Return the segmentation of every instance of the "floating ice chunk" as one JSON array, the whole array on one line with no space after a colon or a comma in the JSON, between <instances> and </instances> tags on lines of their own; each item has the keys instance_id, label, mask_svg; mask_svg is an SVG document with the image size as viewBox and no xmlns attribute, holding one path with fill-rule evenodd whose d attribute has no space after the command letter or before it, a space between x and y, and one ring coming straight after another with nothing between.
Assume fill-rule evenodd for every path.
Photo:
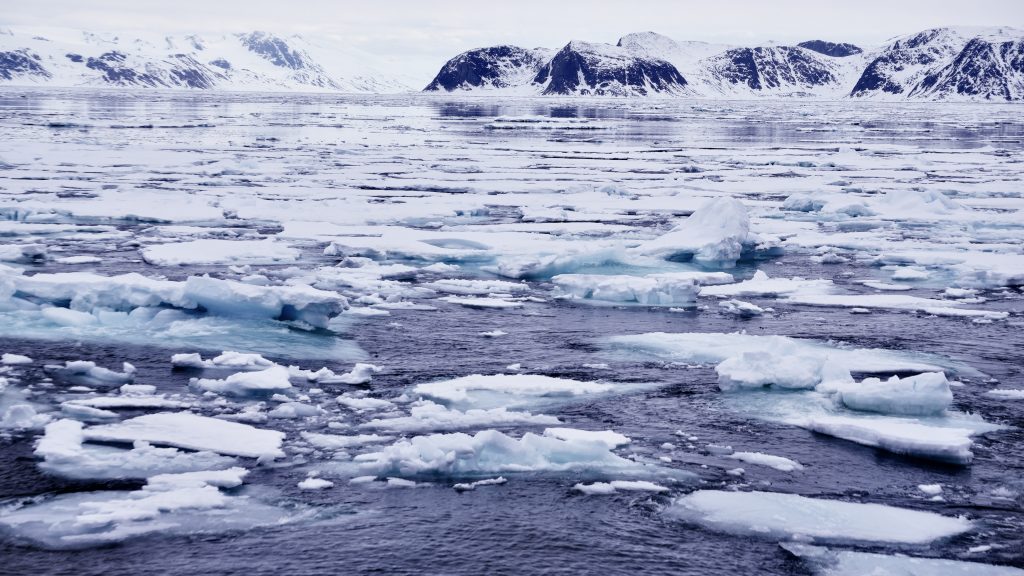
<instances>
[{"instance_id":1,"label":"floating ice chunk","mask_svg":"<svg viewBox=\"0 0 1024 576\"><path fill-rule=\"evenodd\" d=\"M305 285L257 286L235 281L193 276L182 282L151 279L135 273L109 277L85 272L25 275L19 270L3 266L0 270L0 284L10 283L14 290L7 295L16 301L25 298L57 304L62 308L46 308L42 312L58 323L78 324L98 321L97 317L86 313L99 309L122 311L163 306L191 310L202 310L214 315L300 321L319 328L326 328L328 320L348 307L347 301L342 295Z\"/></svg>"},{"instance_id":2,"label":"floating ice chunk","mask_svg":"<svg viewBox=\"0 0 1024 576\"><path fill-rule=\"evenodd\" d=\"M931 220L938 216L969 212L970 209L944 195L940 192L932 190L892 190L875 199L873 205L882 217L886 219L903 220Z\"/></svg>"},{"instance_id":3,"label":"floating ice chunk","mask_svg":"<svg viewBox=\"0 0 1024 576\"><path fill-rule=\"evenodd\" d=\"M734 452L727 457L753 464L769 467L784 472L790 472L799 470L803 470L803 466L798 462L788 458L756 452Z\"/></svg>"},{"instance_id":4,"label":"floating ice chunk","mask_svg":"<svg viewBox=\"0 0 1024 576\"><path fill-rule=\"evenodd\" d=\"M261 370L276 365L259 354L230 351L225 351L211 359L205 360L197 353L174 354L171 359L172 366L179 368L192 368L196 369L219 368L226 368L246 370Z\"/></svg>"},{"instance_id":5,"label":"floating ice chunk","mask_svg":"<svg viewBox=\"0 0 1024 576\"><path fill-rule=\"evenodd\" d=\"M929 279L930 275L928 271L915 267L897 267L892 273L891 278L896 281L916 281Z\"/></svg>"},{"instance_id":6,"label":"floating ice chunk","mask_svg":"<svg viewBox=\"0 0 1024 576\"><path fill-rule=\"evenodd\" d=\"M860 283L866 286L877 290L892 291L907 291L913 289L913 287L905 284L895 284L873 281L867 280Z\"/></svg>"},{"instance_id":7,"label":"floating ice chunk","mask_svg":"<svg viewBox=\"0 0 1024 576\"><path fill-rule=\"evenodd\" d=\"M225 264L270 264L296 261L300 255L300 251L283 243L271 239L261 240L242 240L199 239L184 242L168 243L149 246L142 250L143 259L148 263L163 266Z\"/></svg>"},{"instance_id":8,"label":"floating ice chunk","mask_svg":"<svg viewBox=\"0 0 1024 576\"><path fill-rule=\"evenodd\" d=\"M300 321L317 328L326 328L329 320L348 308L347 299L339 293L320 290L307 285L292 285L267 287L205 277L192 276L185 281L183 291L185 300L215 315L246 317L256 317Z\"/></svg>"},{"instance_id":9,"label":"floating ice chunk","mask_svg":"<svg viewBox=\"0 0 1024 576\"><path fill-rule=\"evenodd\" d=\"M140 384L125 384L119 387L119 392L124 395L153 395L156 391L156 385Z\"/></svg>"},{"instance_id":10,"label":"floating ice chunk","mask_svg":"<svg viewBox=\"0 0 1024 576\"><path fill-rule=\"evenodd\" d=\"M507 483L507 479L501 476L494 478L489 478L467 483L457 483L453 485L454 489L461 492L474 490L478 487L483 486L501 485Z\"/></svg>"},{"instance_id":11,"label":"floating ice chunk","mask_svg":"<svg viewBox=\"0 0 1024 576\"><path fill-rule=\"evenodd\" d=\"M558 471L615 471L638 470L642 465L615 455L602 442L564 440L527 433L519 440L494 430L483 430L472 436L461 433L436 434L401 440L377 452L362 454L355 457L361 471L378 475L409 476L425 475L454 477L496 473Z\"/></svg>"},{"instance_id":12,"label":"floating ice chunk","mask_svg":"<svg viewBox=\"0 0 1024 576\"><path fill-rule=\"evenodd\" d=\"M335 378L331 378L317 381L355 385L370 383L372 379L373 375L382 371L378 366L366 363L357 363L350 372L339 376Z\"/></svg>"},{"instance_id":13,"label":"floating ice chunk","mask_svg":"<svg viewBox=\"0 0 1024 576\"><path fill-rule=\"evenodd\" d=\"M816 359L823 368L828 363L850 371L871 373L888 372L919 372L942 371L946 368L952 368L951 363L921 354L875 349L861 349L835 346L819 341L778 336L762 336L737 333L647 333L611 337L608 342L613 349L649 354L666 360L684 362L717 363L744 353L764 352L774 355L779 361L796 357ZM979 374L965 366L956 365L955 369L975 375Z\"/></svg>"},{"instance_id":14,"label":"floating ice chunk","mask_svg":"<svg viewBox=\"0 0 1024 576\"><path fill-rule=\"evenodd\" d=\"M576 249L566 246L556 254L525 255L505 256L498 258L495 265L483 267L483 270L508 278L542 280L561 274L568 274L584 268L618 264L632 260L620 248L600 247L589 247L585 249Z\"/></svg>"},{"instance_id":15,"label":"floating ice chunk","mask_svg":"<svg viewBox=\"0 0 1024 576\"><path fill-rule=\"evenodd\" d=\"M320 478L311 477L300 481L297 485L298 488L304 490L317 490L330 488L334 486L334 482Z\"/></svg>"},{"instance_id":16,"label":"floating ice chunk","mask_svg":"<svg viewBox=\"0 0 1024 576\"><path fill-rule=\"evenodd\" d=\"M214 379L194 378L190 380L190 385L203 390L221 394L240 396L269 395L287 390L292 387L289 379L290 375L287 368L275 365L269 368L254 372L240 372L230 375L224 379Z\"/></svg>"},{"instance_id":17,"label":"floating ice chunk","mask_svg":"<svg viewBox=\"0 0 1024 576\"><path fill-rule=\"evenodd\" d=\"M55 263L71 265L89 264L102 262L102 259L96 256L88 255L78 255L76 256L72 256L57 258L55 259Z\"/></svg>"},{"instance_id":18,"label":"floating ice chunk","mask_svg":"<svg viewBox=\"0 0 1024 576\"><path fill-rule=\"evenodd\" d=\"M589 484L579 483L575 484L573 489L584 494L591 495L602 495L613 494L620 490L627 491L668 492L668 488L649 481L632 481L617 480L609 482L597 482Z\"/></svg>"},{"instance_id":19,"label":"floating ice chunk","mask_svg":"<svg viewBox=\"0 0 1024 576\"><path fill-rule=\"evenodd\" d=\"M802 212L813 212L821 210L827 201L824 198L806 193L798 193L788 196L784 201L782 207L783 210Z\"/></svg>"},{"instance_id":20,"label":"floating ice chunk","mask_svg":"<svg viewBox=\"0 0 1024 576\"><path fill-rule=\"evenodd\" d=\"M0 246L0 261L7 262L30 262L34 260L40 260L46 257L47 251L45 246L41 244L6 244Z\"/></svg>"},{"instance_id":21,"label":"floating ice chunk","mask_svg":"<svg viewBox=\"0 0 1024 576\"><path fill-rule=\"evenodd\" d=\"M171 399L162 396L132 395L128 396L100 396L88 398L77 398L64 403L68 404L85 406L102 409L111 409L132 408L141 409L186 408L191 406L190 402Z\"/></svg>"},{"instance_id":22,"label":"floating ice chunk","mask_svg":"<svg viewBox=\"0 0 1024 576\"><path fill-rule=\"evenodd\" d=\"M722 313L735 316L742 318L751 318L764 314L765 310L757 305L743 301L733 299L719 302L719 308Z\"/></svg>"},{"instance_id":23,"label":"floating ice chunk","mask_svg":"<svg viewBox=\"0 0 1024 576\"><path fill-rule=\"evenodd\" d=\"M61 403L61 412L65 417L70 418L84 422L107 422L120 419L116 412L68 402Z\"/></svg>"},{"instance_id":24,"label":"floating ice chunk","mask_svg":"<svg viewBox=\"0 0 1024 576\"><path fill-rule=\"evenodd\" d=\"M822 382L823 360L813 355L790 355L784 359L779 354L763 351L750 351L728 358L716 366L720 390L727 391L774 386L791 389L811 389Z\"/></svg>"},{"instance_id":25,"label":"floating ice chunk","mask_svg":"<svg viewBox=\"0 0 1024 576\"><path fill-rule=\"evenodd\" d=\"M764 271L758 270L751 279L733 284L710 286L702 288L701 295L708 296L738 297L743 296L771 296L788 295L798 293L828 293L833 289L832 280L820 279L786 278L770 278Z\"/></svg>"},{"instance_id":26,"label":"floating ice chunk","mask_svg":"<svg viewBox=\"0 0 1024 576\"><path fill-rule=\"evenodd\" d=\"M988 391L987 394L1003 399L1014 400L1024 400L1024 389L994 389Z\"/></svg>"},{"instance_id":27,"label":"floating ice chunk","mask_svg":"<svg viewBox=\"0 0 1024 576\"><path fill-rule=\"evenodd\" d=\"M424 287L440 292L461 295L481 295L485 296L489 294L519 294L528 292L530 288L528 284L521 282L514 282L498 280L443 279L423 284Z\"/></svg>"},{"instance_id":28,"label":"floating ice chunk","mask_svg":"<svg viewBox=\"0 0 1024 576\"><path fill-rule=\"evenodd\" d=\"M745 244L750 243L749 236L750 221L747 209L739 200L727 197L721 197L710 200L673 229L657 238L642 244L637 250L644 255L673 259L690 256L698 263L723 267L732 267L740 257Z\"/></svg>"},{"instance_id":29,"label":"floating ice chunk","mask_svg":"<svg viewBox=\"0 0 1024 576\"><path fill-rule=\"evenodd\" d=\"M259 429L245 424L196 415L188 412L146 414L118 423L91 427L84 430L86 440L114 442L133 442L142 440L157 444L195 450L206 450L222 454L247 457L260 457L265 456L280 457L284 455L281 446L285 433L274 430Z\"/></svg>"},{"instance_id":30,"label":"floating ice chunk","mask_svg":"<svg viewBox=\"0 0 1024 576\"><path fill-rule=\"evenodd\" d=\"M98 324L98 319L90 313L57 307L45 307L40 310L40 315L45 319L60 326L80 326L94 324Z\"/></svg>"},{"instance_id":31,"label":"floating ice chunk","mask_svg":"<svg viewBox=\"0 0 1024 576\"><path fill-rule=\"evenodd\" d=\"M484 337L491 338L495 338L507 335L508 333L502 330L491 330L493 331L482 332L478 334Z\"/></svg>"},{"instance_id":32,"label":"floating ice chunk","mask_svg":"<svg viewBox=\"0 0 1024 576\"><path fill-rule=\"evenodd\" d=\"M996 319L1003 319L1009 316L1007 312L959 308L957 301L926 298L900 294L834 294L803 292L789 294L785 301L797 304L828 307L840 307L919 311L938 316L973 317Z\"/></svg>"},{"instance_id":33,"label":"floating ice chunk","mask_svg":"<svg viewBox=\"0 0 1024 576\"><path fill-rule=\"evenodd\" d=\"M608 449L612 449L628 445L631 441L629 437L610 430L600 431L592 431L569 428L548 428L544 430L544 436L551 437L563 440L577 442L597 442L605 445Z\"/></svg>"},{"instance_id":34,"label":"floating ice chunk","mask_svg":"<svg viewBox=\"0 0 1024 576\"><path fill-rule=\"evenodd\" d=\"M299 402L284 402L268 412L267 415L272 418L291 419L314 417L323 414L324 410L319 407Z\"/></svg>"},{"instance_id":35,"label":"floating ice chunk","mask_svg":"<svg viewBox=\"0 0 1024 576\"><path fill-rule=\"evenodd\" d=\"M942 372L931 372L901 379L895 376L884 382L876 378L866 379L858 384L847 384L840 387L839 398L843 404L852 409L890 414L921 416L942 414L951 405L953 398L948 381Z\"/></svg>"},{"instance_id":36,"label":"floating ice chunk","mask_svg":"<svg viewBox=\"0 0 1024 576\"><path fill-rule=\"evenodd\" d=\"M8 406L0 416L0 428L19 429L33 429L42 427L52 419L48 414L42 414L38 413L33 405L25 403L17 403Z\"/></svg>"},{"instance_id":37,"label":"floating ice chunk","mask_svg":"<svg viewBox=\"0 0 1024 576\"><path fill-rule=\"evenodd\" d=\"M885 418L857 418L842 416L820 416L811 418L799 425L810 430L899 454L963 465L969 464L973 458L971 436L977 433L975 429L950 427L930 426L911 419Z\"/></svg>"},{"instance_id":38,"label":"floating ice chunk","mask_svg":"<svg viewBox=\"0 0 1024 576\"><path fill-rule=\"evenodd\" d=\"M109 386L118 385L133 382L136 370L134 366L126 362L122 366L122 372L117 372L103 367L97 366L95 362L89 361L66 361L64 366L54 365L49 365L45 367L48 371L77 384L93 386Z\"/></svg>"},{"instance_id":39,"label":"floating ice chunk","mask_svg":"<svg viewBox=\"0 0 1024 576\"><path fill-rule=\"evenodd\" d=\"M902 555L891 555L843 550L831 550L827 548L797 543L788 542L779 544L786 550L795 556L802 559L815 573L824 576L1024 576L1024 570L1008 566L1001 566L947 559L913 557Z\"/></svg>"},{"instance_id":40,"label":"floating ice chunk","mask_svg":"<svg viewBox=\"0 0 1024 576\"><path fill-rule=\"evenodd\" d=\"M172 448L157 448L144 441L137 441L132 449L124 449L108 446L83 444L84 436L82 424L74 420L62 419L46 425L45 433L36 446L35 455L43 459L39 467L47 472L68 478L86 480L99 480L145 478L158 474L177 473L228 468L235 464L235 460L208 451L185 452Z\"/></svg>"},{"instance_id":41,"label":"floating ice chunk","mask_svg":"<svg viewBox=\"0 0 1024 576\"><path fill-rule=\"evenodd\" d=\"M10 353L4 353L0 359L0 363L7 365L19 365L30 364L34 361L30 357L22 355Z\"/></svg>"},{"instance_id":42,"label":"floating ice chunk","mask_svg":"<svg viewBox=\"0 0 1024 576\"><path fill-rule=\"evenodd\" d=\"M856 541L922 544L968 531L972 526L971 522L961 517L950 517L932 513L870 503L858 503L819 499L790 494L762 492L735 492L711 490L700 490L675 500L668 510L669 514L713 529L731 533L772 538L812 538L833 541Z\"/></svg>"},{"instance_id":43,"label":"floating ice chunk","mask_svg":"<svg viewBox=\"0 0 1024 576\"><path fill-rule=\"evenodd\" d=\"M517 374L480 375L476 374L448 380L419 384L412 389L414 393L443 403L466 408L476 408L519 407L542 401L610 393L615 389L612 385L598 382L587 382L537 375Z\"/></svg>"},{"instance_id":44,"label":"floating ice chunk","mask_svg":"<svg viewBox=\"0 0 1024 576\"><path fill-rule=\"evenodd\" d=\"M409 416L371 420L360 427L401 432L417 432L437 430L453 430L469 428L498 427L514 425L548 425L561 423L557 417L542 415L536 415L526 412L509 411L504 407L485 409L470 408L464 412L426 400L412 407Z\"/></svg>"},{"instance_id":45,"label":"floating ice chunk","mask_svg":"<svg viewBox=\"0 0 1024 576\"><path fill-rule=\"evenodd\" d=\"M394 403L388 400L375 398L338 396L337 401L338 403L352 410L363 411L371 411L385 409L393 407Z\"/></svg>"},{"instance_id":46,"label":"floating ice chunk","mask_svg":"<svg viewBox=\"0 0 1024 576\"><path fill-rule=\"evenodd\" d=\"M521 301L495 297L468 297L448 296L440 298L440 300L470 308L489 309L503 309L520 308L525 304Z\"/></svg>"},{"instance_id":47,"label":"floating ice chunk","mask_svg":"<svg viewBox=\"0 0 1024 576\"><path fill-rule=\"evenodd\" d=\"M395 439L391 436L382 436L375 434L361 434L349 436L330 434L324 434L309 432L302 432L301 437L315 447L328 450L334 450L343 449L365 445L386 442Z\"/></svg>"},{"instance_id":48,"label":"floating ice chunk","mask_svg":"<svg viewBox=\"0 0 1024 576\"><path fill-rule=\"evenodd\" d=\"M249 496L229 496L217 488L238 486L247 470L237 468L227 470L154 476L142 489L133 491L110 491L64 494L40 502L5 510L0 516L0 526L21 537L48 548L81 548L108 544L151 533L170 534L215 533L267 525L279 525L304 516L262 503Z\"/></svg>"},{"instance_id":49,"label":"floating ice chunk","mask_svg":"<svg viewBox=\"0 0 1024 576\"><path fill-rule=\"evenodd\" d=\"M918 489L925 494L931 496L935 496L941 494L943 490L941 484L921 484L923 485L918 485Z\"/></svg>"},{"instance_id":50,"label":"floating ice chunk","mask_svg":"<svg viewBox=\"0 0 1024 576\"><path fill-rule=\"evenodd\" d=\"M693 279L654 275L643 277L623 275L569 274L554 276L551 280L559 289L561 295L576 298L621 303L633 303L649 306L694 306L700 288Z\"/></svg>"}]
</instances>

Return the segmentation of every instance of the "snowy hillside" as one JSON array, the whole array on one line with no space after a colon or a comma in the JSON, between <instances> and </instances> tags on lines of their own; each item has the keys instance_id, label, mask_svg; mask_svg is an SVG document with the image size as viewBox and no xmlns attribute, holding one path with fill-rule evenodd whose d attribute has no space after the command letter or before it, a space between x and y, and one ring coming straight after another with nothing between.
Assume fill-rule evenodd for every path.
<instances>
[{"instance_id":1,"label":"snowy hillside","mask_svg":"<svg viewBox=\"0 0 1024 576\"><path fill-rule=\"evenodd\" d=\"M869 52L855 45L816 39L790 46L773 44L750 47L678 41L652 32L632 33L621 38L616 45L573 41L539 65L535 59L543 56L543 51L504 46L469 51L448 62L426 91L454 90L445 82L455 68L464 78L485 77L497 70L500 81L457 84L460 89L471 90L483 87L518 94L601 95L621 96L652 95L741 98L780 97L911 99L953 99L1015 101L1024 99L1024 32L1010 28L958 28L935 29L904 37ZM527 65L511 66L493 63L495 56L485 57L498 49L504 53L532 55ZM478 63L467 55L484 55ZM540 72L532 78L528 72L536 69Z\"/></svg>"},{"instance_id":2,"label":"snowy hillside","mask_svg":"<svg viewBox=\"0 0 1024 576\"><path fill-rule=\"evenodd\" d=\"M15 85L80 86L103 86L245 90L322 90L352 92L395 92L409 89L402 81L381 72L373 57L329 38L311 40L297 35L284 37L265 32L255 32L203 37L192 35L139 38L126 35L102 34L62 29L28 30L0 30L0 82Z\"/></svg>"},{"instance_id":3,"label":"snowy hillside","mask_svg":"<svg viewBox=\"0 0 1024 576\"><path fill-rule=\"evenodd\" d=\"M869 55L870 61L852 92L853 96L904 97L938 99L958 98L970 99L1021 100L1024 96L1024 31L1011 28L991 28L958 27L932 29L913 35L901 37Z\"/></svg>"}]
</instances>

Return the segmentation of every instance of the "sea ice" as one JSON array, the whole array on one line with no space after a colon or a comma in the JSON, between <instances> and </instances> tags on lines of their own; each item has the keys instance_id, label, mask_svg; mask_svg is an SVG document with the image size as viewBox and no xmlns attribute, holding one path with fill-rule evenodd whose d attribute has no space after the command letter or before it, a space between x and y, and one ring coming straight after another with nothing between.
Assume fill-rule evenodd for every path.
<instances>
[{"instance_id":1,"label":"sea ice","mask_svg":"<svg viewBox=\"0 0 1024 576\"><path fill-rule=\"evenodd\" d=\"M904 378L894 376L885 381L875 378L868 378L858 384L850 383L839 386L838 396L841 402L850 409L890 414L917 416L939 415L952 404L953 397L948 380L942 372L930 372Z\"/></svg>"},{"instance_id":2,"label":"sea ice","mask_svg":"<svg viewBox=\"0 0 1024 576\"><path fill-rule=\"evenodd\" d=\"M858 503L812 498L791 494L763 492L738 492L711 490L699 490L675 500L668 510L669 514L715 530L746 535L774 538L812 538L830 541L855 541L922 544L968 531L973 525L968 519L871 503Z\"/></svg>"},{"instance_id":3,"label":"sea ice","mask_svg":"<svg viewBox=\"0 0 1024 576\"><path fill-rule=\"evenodd\" d=\"M551 425L560 423L558 418L541 414L535 415L528 412L510 411L504 407L487 409L471 408L463 412L427 400L412 406L409 416L377 419L364 423L359 427L400 432L419 432L437 430L453 430L469 428L500 427L518 425Z\"/></svg>"},{"instance_id":4,"label":"sea ice","mask_svg":"<svg viewBox=\"0 0 1024 576\"><path fill-rule=\"evenodd\" d=\"M518 472L615 471L637 471L642 465L613 454L605 443L586 440L565 440L528 433L517 439L494 430L483 430L472 436L462 433L436 434L401 440L379 451L358 455L354 459L362 473L397 476L437 476L456 477Z\"/></svg>"},{"instance_id":5,"label":"sea ice","mask_svg":"<svg viewBox=\"0 0 1024 576\"><path fill-rule=\"evenodd\" d=\"M47 424L44 435L36 444L35 455L43 459L39 466L44 471L71 479L96 480L145 478L158 474L176 473L229 468L235 464L235 460L209 451L186 452L173 448L157 448L144 441L137 441L131 450L102 445L84 444L83 424L73 420L63 419Z\"/></svg>"},{"instance_id":6,"label":"sea ice","mask_svg":"<svg viewBox=\"0 0 1024 576\"><path fill-rule=\"evenodd\" d=\"M412 389L415 394L463 409L474 408L513 408L577 397L612 393L615 389L614 385L598 382L586 382L538 375L522 374L512 374L482 375L476 374L448 380L418 384Z\"/></svg>"},{"instance_id":7,"label":"sea ice","mask_svg":"<svg viewBox=\"0 0 1024 576\"><path fill-rule=\"evenodd\" d=\"M709 201L671 230L655 239L646 242L637 249L640 254L671 259L690 257L697 263L727 268L732 267L740 257L745 245L751 245L750 230L750 219L747 209L739 200L729 197L719 197Z\"/></svg>"},{"instance_id":8,"label":"sea ice","mask_svg":"<svg viewBox=\"0 0 1024 576\"><path fill-rule=\"evenodd\" d=\"M149 414L129 419L119 423L89 427L84 430L86 440L105 442L124 442L147 441L154 444L171 446L193 450L205 450L226 455L249 457L280 457L284 455L281 446L285 434L279 431L260 429L244 424L182 412Z\"/></svg>"},{"instance_id":9,"label":"sea ice","mask_svg":"<svg viewBox=\"0 0 1024 576\"><path fill-rule=\"evenodd\" d=\"M162 266L228 264L271 264L283 262L292 262L298 259L300 252L284 243L272 240L240 240L198 239L190 241L152 245L142 249L143 259L148 263Z\"/></svg>"},{"instance_id":10,"label":"sea ice","mask_svg":"<svg viewBox=\"0 0 1024 576\"><path fill-rule=\"evenodd\" d=\"M259 371L239 372L230 375L223 379L216 379L194 378L190 380L190 385L205 391L236 396L251 396L258 395L267 396L288 390L292 387L289 379L290 375L287 368L275 365Z\"/></svg>"},{"instance_id":11,"label":"sea ice","mask_svg":"<svg viewBox=\"0 0 1024 576\"><path fill-rule=\"evenodd\" d=\"M935 558L922 558L903 555L893 555L845 550L837 550L805 544L788 542L780 544L783 548L806 563L817 574L824 576L1018 576L1024 576L1024 570L1015 567L994 565L956 560Z\"/></svg>"}]
</instances>

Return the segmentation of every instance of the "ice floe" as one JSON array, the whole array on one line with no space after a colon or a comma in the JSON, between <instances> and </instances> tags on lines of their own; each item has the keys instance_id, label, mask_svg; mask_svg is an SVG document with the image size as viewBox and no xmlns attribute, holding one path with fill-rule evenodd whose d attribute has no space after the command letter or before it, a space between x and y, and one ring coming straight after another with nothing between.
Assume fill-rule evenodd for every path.
<instances>
[{"instance_id":1,"label":"ice floe","mask_svg":"<svg viewBox=\"0 0 1024 576\"><path fill-rule=\"evenodd\" d=\"M829 541L855 541L921 544L967 532L973 525L968 519L878 504L849 502L808 497L792 494L765 492L740 492L709 490L700 490L674 500L666 513L715 530L753 536L788 539L799 538L811 538Z\"/></svg>"},{"instance_id":2,"label":"ice floe","mask_svg":"<svg viewBox=\"0 0 1024 576\"><path fill-rule=\"evenodd\" d=\"M249 457L279 457L285 455L280 447L286 434L275 430L259 429L245 424L197 415L187 412L164 413L142 415L118 423L89 427L84 430L85 440L108 442L127 442L146 441L155 444L202 451L204 450L226 455Z\"/></svg>"},{"instance_id":3,"label":"ice floe","mask_svg":"<svg viewBox=\"0 0 1024 576\"><path fill-rule=\"evenodd\" d=\"M788 552L799 558L817 574L825 576L861 576L865 575L890 576L1024 576L1024 570L1009 566L1002 566L959 560L893 555L846 550L838 550L806 544L787 542L780 545Z\"/></svg>"}]
</instances>

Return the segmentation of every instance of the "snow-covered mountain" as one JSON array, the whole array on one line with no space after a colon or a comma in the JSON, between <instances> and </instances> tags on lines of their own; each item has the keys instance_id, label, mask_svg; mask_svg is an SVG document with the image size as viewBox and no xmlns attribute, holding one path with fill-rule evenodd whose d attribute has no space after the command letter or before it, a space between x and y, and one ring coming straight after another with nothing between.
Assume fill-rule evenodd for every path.
<instances>
[{"instance_id":1,"label":"snow-covered mountain","mask_svg":"<svg viewBox=\"0 0 1024 576\"><path fill-rule=\"evenodd\" d=\"M448 61L426 89L430 91L442 90L451 91L458 89L464 90L493 88L502 89L523 85L532 80L554 53L550 50L541 48L530 50L508 45L500 45L465 52Z\"/></svg>"},{"instance_id":2,"label":"snow-covered mountain","mask_svg":"<svg viewBox=\"0 0 1024 576\"><path fill-rule=\"evenodd\" d=\"M482 90L523 94L726 97L731 98L784 97L910 99L952 99L1018 101L1024 99L1024 32L1010 28L960 28L939 28L896 39L879 48L867 51L852 44L813 39L793 46L774 44L750 47L678 41L650 31L623 36L616 45L573 41L555 53L505 46L468 51L449 61L425 91Z\"/></svg>"},{"instance_id":3,"label":"snow-covered mountain","mask_svg":"<svg viewBox=\"0 0 1024 576\"><path fill-rule=\"evenodd\" d=\"M296 35L284 37L265 32L257 32L209 36L185 35L142 38L116 34L102 34L61 29L29 30L0 30L0 83L20 85L75 86L104 86L246 90L320 90L354 92L394 92L408 90L408 85L382 72L373 57L330 38L309 39Z\"/></svg>"},{"instance_id":4,"label":"snow-covered mountain","mask_svg":"<svg viewBox=\"0 0 1024 576\"><path fill-rule=\"evenodd\" d=\"M1024 31L1011 28L992 28L959 27L934 29L898 38L869 55L871 59L851 92L854 97L869 97L947 99L979 99L1020 101L1024 95Z\"/></svg>"},{"instance_id":5,"label":"snow-covered mountain","mask_svg":"<svg viewBox=\"0 0 1024 576\"><path fill-rule=\"evenodd\" d=\"M623 96L646 95L658 93L681 94L685 92L686 81L673 64L665 60L639 54L621 46L577 41L572 41L555 54L540 70L533 81L543 95L602 95Z\"/></svg>"}]
</instances>

